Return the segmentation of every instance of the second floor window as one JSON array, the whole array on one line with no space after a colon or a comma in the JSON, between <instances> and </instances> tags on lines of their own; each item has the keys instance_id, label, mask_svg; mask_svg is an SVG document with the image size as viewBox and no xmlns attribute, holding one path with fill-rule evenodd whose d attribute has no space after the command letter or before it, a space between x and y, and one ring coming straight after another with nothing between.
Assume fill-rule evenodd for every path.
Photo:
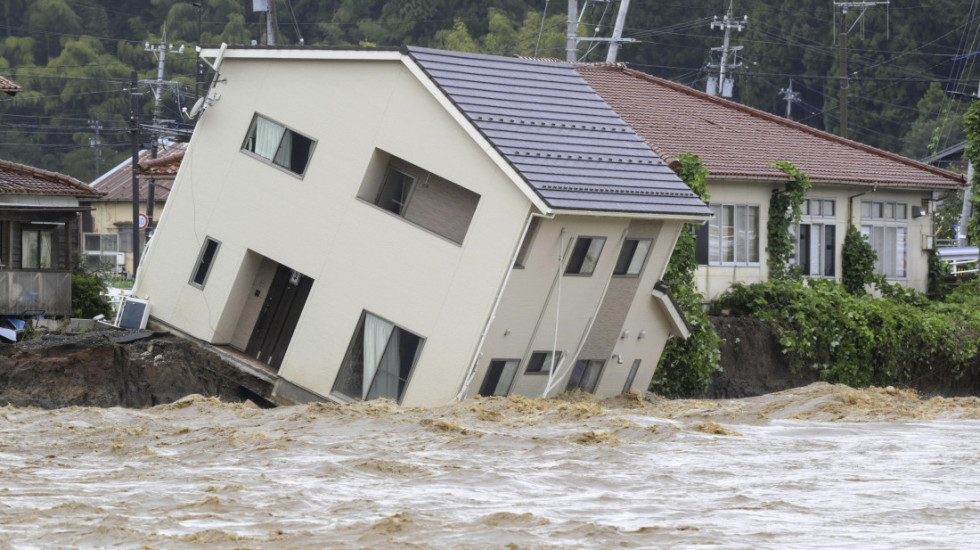
<instances>
[{"instance_id":1,"label":"second floor window","mask_svg":"<svg viewBox=\"0 0 980 550\"><path fill-rule=\"evenodd\" d=\"M295 174L301 176L305 173L313 148L316 142L310 138L286 127L256 114L253 119L243 145L242 149Z\"/></svg>"}]
</instances>

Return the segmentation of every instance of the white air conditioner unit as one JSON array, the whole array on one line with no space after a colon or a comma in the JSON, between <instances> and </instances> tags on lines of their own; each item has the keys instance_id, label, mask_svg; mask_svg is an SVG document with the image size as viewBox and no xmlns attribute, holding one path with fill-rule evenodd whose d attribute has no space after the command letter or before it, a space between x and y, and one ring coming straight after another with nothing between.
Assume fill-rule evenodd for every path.
<instances>
[{"instance_id":1,"label":"white air conditioner unit","mask_svg":"<svg viewBox=\"0 0 980 550\"><path fill-rule=\"evenodd\" d=\"M126 257L125 253L121 252L117 252L115 255L115 267L117 271L121 271L125 269L126 263Z\"/></svg>"}]
</instances>

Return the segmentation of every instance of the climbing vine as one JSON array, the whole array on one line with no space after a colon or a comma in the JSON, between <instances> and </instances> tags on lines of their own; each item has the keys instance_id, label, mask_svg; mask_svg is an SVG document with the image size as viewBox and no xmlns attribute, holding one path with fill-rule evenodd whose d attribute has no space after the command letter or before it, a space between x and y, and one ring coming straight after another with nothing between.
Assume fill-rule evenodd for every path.
<instances>
[{"instance_id":1,"label":"climbing vine","mask_svg":"<svg viewBox=\"0 0 980 550\"><path fill-rule=\"evenodd\" d=\"M980 243L980 184L980 169L980 120L980 101L974 101L963 117L963 123L967 138L967 143L963 155L974 167L973 179L970 183L972 184L972 192L969 199L972 203L972 214L967 226L967 236L971 244Z\"/></svg>"},{"instance_id":2,"label":"climbing vine","mask_svg":"<svg viewBox=\"0 0 980 550\"><path fill-rule=\"evenodd\" d=\"M794 240L791 230L793 224L799 221L801 214L801 206L811 187L809 177L791 163L783 161L775 161L770 164L787 174L790 178L783 189L774 189L771 196L767 229L768 242L767 246L769 274L770 280L800 280L802 272L799 266L789 264L794 252Z\"/></svg>"},{"instance_id":3,"label":"climbing vine","mask_svg":"<svg viewBox=\"0 0 980 550\"><path fill-rule=\"evenodd\" d=\"M681 232L664 276L664 281L670 288L691 328L691 335L688 339L672 338L668 340L650 387L651 391L671 397L686 397L704 395L713 373L720 370L720 341L704 310L701 295L696 291L695 272L697 268L695 226L689 223ZM706 180L708 173L697 155L687 154L680 156L680 168L677 175L703 200L709 199Z\"/></svg>"}]
</instances>

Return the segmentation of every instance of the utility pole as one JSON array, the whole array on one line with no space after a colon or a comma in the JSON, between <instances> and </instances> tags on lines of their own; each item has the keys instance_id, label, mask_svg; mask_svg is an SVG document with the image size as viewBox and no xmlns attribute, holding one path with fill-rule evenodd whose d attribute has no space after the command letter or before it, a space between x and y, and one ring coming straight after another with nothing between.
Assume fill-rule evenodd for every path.
<instances>
[{"instance_id":1,"label":"utility pole","mask_svg":"<svg viewBox=\"0 0 980 550\"><path fill-rule=\"evenodd\" d=\"M158 61L158 72L156 81L149 82L154 94L153 125L158 127L162 121L162 92L165 87L174 83L163 80L165 68L166 53L183 54L183 46L175 50L172 44L168 46L166 42L166 27L164 24L162 39L159 45L150 46L148 42L145 45L144 51L156 54Z\"/></svg>"},{"instance_id":2,"label":"utility pole","mask_svg":"<svg viewBox=\"0 0 980 550\"><path fill-rule=\"evenodd\" d=\"M139 201L140 197L137 167L139 162L140 136L139 111L139 99L142 94L138 91L138 73L134 70L131 76L131 104L130 121L132 168L132 211L133 217L132 221L133 243L133 274L134 278L139 265L140 251L139 226Z\"/></svg>"},{"instance_id":3,"label":"utility pole","mask_svg":"<svg viewBox=\"0 0 980 550\"><path fill-rule=\"evenodd\" d=\"M252 0L253 6L253 12L266 12L266 44L272 46L279 44L278 22L276 12L275 0Z\"/></svg>"},{"instance_id":4,"label":"utility pole","mask_svg":"<svg viewBox=\"0 0 980 550\"><path fill-rule=\"evenodd\" d=\"M839 104L840 136L847 139L848 127L848 90L849 84L848 80L847 61L848 36L851 30L861 21L863 31L863 16L868 8L879 5L889 6L889 1L861 1L857 2L834 2L839 10L838 16L840 20L838 29L839 39ZM847 16L848 8L858 8L859 12L854 22L848 27Z\"/></svg>"},{"instance_id":5,"label":"utility pole","mask_svg":"<svg viewBox=\"0 0 980 550\"><path fill-rule=\"evenodd\" d=\"M786 101L786 113L785 118L792 120L791 113L792 104L800 100L800 94L793 91L793 82L790 78L788 87L780 90L783 100Z\"/></svg>"},{"instance_id":6,"label":"utility pole","mask_svg":"<svg viewBox=\"0 0 980 550\"><path fill-rule=\"evenodd\" d=\"M606 61L610 63L616 62L619 48L622 41L622 34L628 9L629 9L630 0L621 0L621 1L614 28L612 38L607 55Z\"/></svg>"},{"instance_id":7,"label":"utility pole","mask_svg":"<svg viewBox=\"0 0 980 550\"><path fill-rule=\"evenodd\" d=\"M742 62L738 60L738 52L744 47L740 46L731 46L731 29L741 32L747 23L747 15L740 20L735 20L733 14L733 0L730 0L728 10L720 21L716 15L710 25L711 29L719 28L724 31L723 45L719 48L711 48L712 52L720 53L718 63L709 63L707 67L718 70L717 81L714 76L709 76L708 82L707 93L711 95L726 97L732 97L733 79L728 75L729 69L740 67Z\"/></svg>"},{"instance_id":8,"label":"utility pole","mask_svg":"<svg viewBox=\"0 0 980 550\"><path fill-rule=\"evenodd\" d=\"M577 62L577 53L578 39L577 35L578 17L578 4L577 0L568 0L567 42L566 43L566 62Z\"/></svg>"},{"instance_id":9,"label":"utility pole","mask_svg":"<svg viewBox=\"0 0 980 550\"><path fill-rule=\"evenodd\" d=\"M94 148L95 172L95 178L101 177L101 163L102 153L101 149L102 143L100 131L104 128L100 119L88 120L89 126L95 131L95 138L90 138L90 146Z\"/></svg>"}]
</instances>

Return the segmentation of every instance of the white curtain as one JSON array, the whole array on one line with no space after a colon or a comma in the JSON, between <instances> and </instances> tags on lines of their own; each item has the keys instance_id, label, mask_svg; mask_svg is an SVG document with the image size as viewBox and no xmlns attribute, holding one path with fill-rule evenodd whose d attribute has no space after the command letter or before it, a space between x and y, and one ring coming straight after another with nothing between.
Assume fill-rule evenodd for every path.
<instances>
[{"instance_id":1,"label":"white curtain","mask_svg":"<svg viewBox=\"0 0 980 550\"><path fill-rule=\"evenodd\" d=\"M287 168L291 168L291 154L293 133L290 131L286 131L282 137L278 150L273 161L276 164Z\"/></svg>"},{"instance_id":2,"label":"white curtain","mask_svg":"<svg viewBox=\"0 0 980 550\"><path fill-rule=\"evenodd\" d=\"M275 156L284 132L285 128L277 124L260 117L256 117L255 136L255 153L272 161Z\"/></svg>"},{"instance_id":3,"label":"white curtain","mask_svg":"<svg viewBox=\"0 0 980 550\"><path fill-rule=\"evenodd\" d=\"M365 314L364 327L364 343L363 362L364 366L362 394L362 398L366 399L388 341L395 326L372 315Z\"/></svg>"},{"instance_id":4,"label":"white curtain","mask_svg":"<svg viewBox=\"0 0 980 550\"><path fill-rule=\"evenodd\" d=\"M39 267L38 248L38 231L22 231L22 269L36 269Z\"/></svg>"},{"instance_id":5,"label":"white curtain","mask_svg":"<svg viewBox=\"0 0 980 550\"><path fill-rule=\"evenodd\" d=\"M368 395L368 399L385 398L397 400L399 396L400 362L400 355L399 351L401 331L395 330L391 335L386 351L380 359L374 383Z\"/></svg>"},{"instance_id":6,"label":"white curtain","mask_svg":"<svg viewBox=\"0 0 980 550\"><path fill-rule=\"evenodd\" d=\"M54 268L52 259L53 253L53 231L40 231L40 268L45 269Z\"/></svg>"}]
</instances>

